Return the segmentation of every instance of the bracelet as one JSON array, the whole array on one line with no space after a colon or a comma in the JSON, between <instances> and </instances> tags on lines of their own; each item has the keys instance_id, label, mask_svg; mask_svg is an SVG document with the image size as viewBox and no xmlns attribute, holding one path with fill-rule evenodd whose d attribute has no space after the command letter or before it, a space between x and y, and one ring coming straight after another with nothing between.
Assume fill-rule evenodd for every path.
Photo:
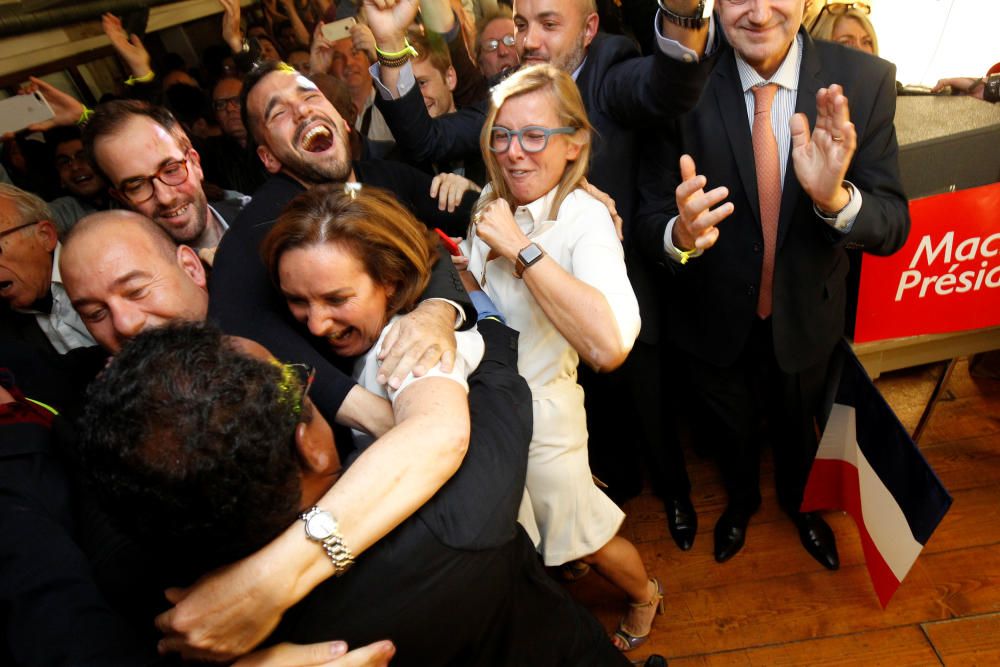
<instances>
[{"instance_id":1,"label":"bracelet","mask_svg":"<svg viewBox=\"0 0 1000 667\"><path fill-rule=\"evenodd\" d=\"M385 52L376 47L376 52L377 58L381 66L393 68L402 66L412 57L416 57L419 55L415 48L409 44L408 40L404 39L405 48L397 52Z\"/></svg>"},{"instance_id":2,"label":"bracelet","mask_svg":"<svg viewBox=\"0 0 1000 667\"><path fill-rule=\"evenodd\" d=\"M124 83L128 86L132 86L138 83L147 83L152 81L155 77L155 72L151 70L143 75L139 77L130 76Z\"/></svg>"},{"instance_id":3,"label":"bracelet","mask_svg":"<svg viewBox=\"0 0 1000 667\"><path fill-rule=\"evenodd\" d=\"M77 126L82 126L87 123L94 112L90 109L84 106L81 114L76 123Z\"/></svg>"},{"instance_id":4,"label":"bracelet","mask_svg":"<svg viewBox=\"0 0 1000 667\"><path fill-rule=\"evenodd\" d=\"M685 265L690 259L700 257L704 250L697 248L688 251L685 251L677 249L678 259L681 265Z\"/></svg>"}]
</instances>

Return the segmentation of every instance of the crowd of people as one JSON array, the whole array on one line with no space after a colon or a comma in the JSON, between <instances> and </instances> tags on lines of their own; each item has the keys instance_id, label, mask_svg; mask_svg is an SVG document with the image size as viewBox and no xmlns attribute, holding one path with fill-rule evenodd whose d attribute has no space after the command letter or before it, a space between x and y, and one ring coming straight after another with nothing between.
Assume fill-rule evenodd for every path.
<instances>
[{"instance_id":1,"label":"crowd of people","mask_svg":"<svg viewBox=\"0 0 1000 667\"><path fill-rule=\"evenodd\" d=\"M881 59L865 6L792 0L717 0L714 13L698 0L662 0L648 11L591 0L364 0L360 2L265 0L247 21L237 0L223 0L222 35L193 72L168 57L155 65L143 41L109 13L101 23L129 78L94 109L38 78L30 80L55 112L51 121L4 140L0 211L0 435L3 439L0 596L7 665L152 664L180 658L246 664L581 665L630 664L624 654L644 644L670 600L622 529L622 504L648 481L665 506L667 526L679 549L691 549L698 525L675 416L691 418L698 447L716 456L729 502L714 528L714 556L721 564L739 553L760 503L760 447L773 449L778 500L810 554L828 570L840 566L834 534L820 515L798 511L812 458L827 362L845 328L847 248L888 255L904 244L910 224L897 162L894 65ZM595 572L622 593L622 621L609 633L561 584Z\"/></svg>"}]
</instances>

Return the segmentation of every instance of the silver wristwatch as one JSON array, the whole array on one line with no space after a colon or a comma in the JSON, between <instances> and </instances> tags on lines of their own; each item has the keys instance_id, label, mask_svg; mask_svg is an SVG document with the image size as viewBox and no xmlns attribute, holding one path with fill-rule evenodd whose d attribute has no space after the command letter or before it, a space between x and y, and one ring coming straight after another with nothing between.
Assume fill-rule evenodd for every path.
<instances>
[{"instance_id":1,"label":"silver wristwatch","mask_svg":"<svg viewBox=\"0 0 1000 667\"><path fill-rule=\"evenodd\" d=\"M333 564L335 576L340 576L352 567L355 561L350 549L345 545L336 520L331 513L316 506L314 506L299 516L305 522L305 531L307 538L320 544L324 549Z\"/></svg>"},{"instance_id":2,"label":"silver wristwatch","mask_svg":"<svg viewBox=\"0 0 1000 667\"><path fill-rule=\"evenodd\" d=\"M664 0L658 0L659 7L665 18L670 22L687 29L699 29L706 25L711 17L714 4L713 0L701 0L695 10L694 14L690 16L683 16L678 14L673 11L665 4Z\"/></svg>"}]
</instances>

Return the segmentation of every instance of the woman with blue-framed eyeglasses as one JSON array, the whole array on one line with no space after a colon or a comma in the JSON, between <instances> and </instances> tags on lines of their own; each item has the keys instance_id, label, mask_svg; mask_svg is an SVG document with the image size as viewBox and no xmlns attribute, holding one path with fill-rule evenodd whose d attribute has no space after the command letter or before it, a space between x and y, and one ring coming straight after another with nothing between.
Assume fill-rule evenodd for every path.
<instances>
[{"instance_id":1,"label":"woman with blue-framed eyeglasses","mask_svg":"<svg viewBox=\"0 0 1000 667\"><path fill-rule=\"evenodd\" d=\"M589 162L591 128L576 83L565 73L547 64L521 69L494 89L480 144L491 180L477 205L468 238L462 245L473 277L520 336L518 369L533 392L534 432L529 454L526 490L519 518L532 537L547 566L563 566L565 574L577 575L592 567L627 594L631 603L613 639L620 650L629 650L645 642L657 610L663 608L660 582L648 577L639 553L631 543L617 535L625 514L595 485L588 464L586 416L576 369L580 359L600 371L611 371L624 361L638 334L640 323L638 304L626 273L622 249L607 208L582 189Z\"/></svg>"}]
</instances>

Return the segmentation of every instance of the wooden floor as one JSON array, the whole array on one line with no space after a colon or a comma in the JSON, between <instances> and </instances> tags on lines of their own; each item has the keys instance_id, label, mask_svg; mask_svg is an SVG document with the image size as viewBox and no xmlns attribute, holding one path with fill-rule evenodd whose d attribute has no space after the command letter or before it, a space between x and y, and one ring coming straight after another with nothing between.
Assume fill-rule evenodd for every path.
<instances>
[{"instance_id":1,"label":"wooden floor","mask_svg":"<svg viewBox=\"0 0 1000 667\"><path fill-rule=\"evenodd\" d=\"M667 533L662 505L649 492L625 504L628 519L622 532L636 543L650 571L661 579L666 591L666 614L658 619L649 643L629 655L638 660L653 652L665 655L672 665L1000 665L1000 381L970 377L966 360L960 361L920 442L921 450L953 496L954 503L886 610L882 610L870 584L854 522L843 512L825 515L837 536L842 569L827 572L802 549L794 528L777 507L769 461L762 468L763 508L752 518L745 548L727 564L716 564L712 555L712 529L725 504L725 496L712 463L687 454L700 530L692 551L679 551ZM876 382L903 423L912 430L943 366L933 365L885 374ZM590 575L568 587L610 629L616 625L625 600L597 576Z\"/></svg>"}]
</instances>

